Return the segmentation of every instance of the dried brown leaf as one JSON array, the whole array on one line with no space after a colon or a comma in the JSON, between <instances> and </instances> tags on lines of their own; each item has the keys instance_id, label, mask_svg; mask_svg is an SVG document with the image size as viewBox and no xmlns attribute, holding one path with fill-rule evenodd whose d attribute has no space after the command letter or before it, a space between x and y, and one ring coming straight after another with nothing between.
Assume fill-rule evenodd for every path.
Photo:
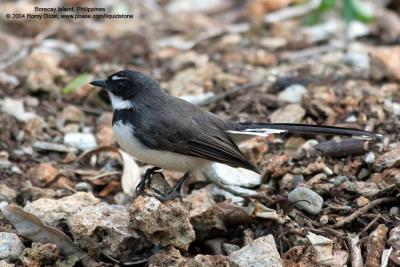
<instances>
[{"instance_id":1,"label":"dried brown leaf","mask_svg":"<svg viewBox=\"0 0 400 267\"><path fill-rule=\"evenodd\" d=\"M121 155L123 163L123 171L121 179L121 185L123 190L127 195L132 196L135 194L136 188L140 182L141 178L141 174L140 169L138 165L134 159L129 155L123 151L119 149L119 154Z\"/></svg>"},{"instance_id":2,"label":"dried brown leaf","mask_svg":"<svg viewBox=\"0 0 400 267\"><path fill-rule=\"evenodd\" d=\"M114 192L114 193L120 191L121 187L121 185L119 181L111 181L111 182L107 184L107 185L99 194L100 197L105 197L109 195Z\"/></svg>"},{"instance_id":3,"label":"dried brown leaf","mask_svg":"<svg viewBox=\"0 0 400 267\"><path fill-rule=\"evenodd\" d=\"M129 155L123 151L110 146L102 146L104 147L99 147L95 149L87 151L78 157L78 161L90 156L103 152L114 152L119 154L119 159L122 165L123 165L123 169L121 179L121 185L123 190L126 195L132 196L135 194L136 188L139 183L141 178L141 174L140 169L138 165L134 159Z\"/></svg>"},{"instance_id":4,"label":"dried brown leaf","mask_svg":"<svg viewBox=\"0 0 400 267\"><path fill-rule=\"evenodd\" d=\"M35 242L46 243L53 243L59 248L61 253L66 256L76 256L80 259L87 257L86 253L82 250L64 233L58 229L54 227L44 224L38 217L31 213L27 212L20 208L14 205L1 205L0 209L4 215L16 229L19 234L26 238Z\"/></svg>"},{"instance_id":5,"label":"dried brown leaf","mask_svg":"<svg viewBox=\"0 0 400 267\"><path fill-rule=\"evenodd\" d=\"M215 208L218 212L222 213L224 223L231 225L233 225L247 223L252 220L251 216L249 213L248 209L245 208L237 205L225 202L216 203Z\"/></svg>"}]
</instances>

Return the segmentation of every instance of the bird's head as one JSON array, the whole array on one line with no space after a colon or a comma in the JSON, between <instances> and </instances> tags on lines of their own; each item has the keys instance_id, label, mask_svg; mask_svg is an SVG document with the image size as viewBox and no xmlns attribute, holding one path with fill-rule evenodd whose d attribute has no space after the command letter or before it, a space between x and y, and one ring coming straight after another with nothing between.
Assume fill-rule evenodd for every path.
<instances>
[{"instance_id":1,"label":"bird's head","mask_svg":"<svg viewBox=\"0 0 400 267\"><path fill-rule=\"evenodd\" d=\"M123 70L112 74L104 80L93 80L90 84L94 86L101 87L108 91L110 96L111 102L114 108L117 109L121 106L127 106L125 105L121 105L121 103L127 103L127 101L133 101L139 96L151 96L155 94L160 94L162 90L160 88L158 83L148 76L144 74L134 70Z\"/></svg>"}]
</instances>

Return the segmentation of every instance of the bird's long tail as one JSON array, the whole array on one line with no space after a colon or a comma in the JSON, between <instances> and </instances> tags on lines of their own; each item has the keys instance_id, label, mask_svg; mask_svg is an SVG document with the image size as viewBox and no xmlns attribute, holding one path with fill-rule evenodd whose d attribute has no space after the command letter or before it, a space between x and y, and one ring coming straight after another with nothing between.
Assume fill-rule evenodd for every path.
<instances>
[{"instance_id":1,"label":"bird's long tail","mask_svg":"<svg viewBox=\"0 0 400 267\"><path fill-rule=\"evenodd\" d=\"M268 136L269 134L280 133L290 133L313 134L334 135L347 136L365 140L374 140L379 139L383 136L371 132L358 129L332 126L324 126L303 124L281 123L241 123L237 124L235 129L229 130L226 132L229 134L236 140L247 139L252 136Z\"/></svg>"}]
</instances>

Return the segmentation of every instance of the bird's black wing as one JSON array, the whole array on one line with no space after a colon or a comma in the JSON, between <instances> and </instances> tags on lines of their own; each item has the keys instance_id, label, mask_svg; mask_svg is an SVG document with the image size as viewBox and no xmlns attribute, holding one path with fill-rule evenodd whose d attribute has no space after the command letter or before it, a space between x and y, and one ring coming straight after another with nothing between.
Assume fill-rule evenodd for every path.
<instances>
[{"instance_id":1,"label":"bird's black wing","mask_svg":"<svg viewBox=\"0 0 400 267\"><path fill-rule=\"evenodd\" d=\"M217 136L205 135L198 138L195 138L189 141L189 147L190 151L189 155L195 156L226 164L232 166L237 167L241 167L252 170L252 171L259 172L256 167L249 162L240 151L230 138L229 139L225 138L222 139Z\"/></svg>"},{"instance_id":2,"label":"bird's black wing","mask_svg":"<svg viewBox=\"0 0 400 267\"><path fill-rule=\"evenodd\" d=\"M225 164L235 167L241 167L258 172L257 168L248 161L229 136L224 130L225 126L225 122L220 119L214 114L207 112L180 99L173 98L166 109L161 108L156 112L149 112L146 121L139 121L135 128L135 137L148 147L152 149L168 151L191 156L203 158L208 160ZM157 116L154 114L162 114Z\"/></svg>"}]
</instances>

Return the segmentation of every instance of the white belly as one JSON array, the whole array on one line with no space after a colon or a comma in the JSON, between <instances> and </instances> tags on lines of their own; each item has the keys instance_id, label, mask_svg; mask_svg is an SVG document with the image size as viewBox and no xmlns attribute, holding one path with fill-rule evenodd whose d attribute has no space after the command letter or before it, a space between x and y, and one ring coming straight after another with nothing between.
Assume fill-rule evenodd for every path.
<instances>
[{"instance_id":1,"label":"white belly","mask_svg":"<svg viewBox=\"0 0 400 267\"><path fill-rule=\"evenodd\" d=\"M133 128L131 125L123 124L122 121L117 121L113 126L113 132L117 141L121 148L134 157L140 161L158 167L169 170L173 170L183 172L194 171L202 167L210 161L196 157L189 156L178 154L173 152L163 151L151 149L143 145L134 137L133 132Z\"/></svg>"}]
</instances>

